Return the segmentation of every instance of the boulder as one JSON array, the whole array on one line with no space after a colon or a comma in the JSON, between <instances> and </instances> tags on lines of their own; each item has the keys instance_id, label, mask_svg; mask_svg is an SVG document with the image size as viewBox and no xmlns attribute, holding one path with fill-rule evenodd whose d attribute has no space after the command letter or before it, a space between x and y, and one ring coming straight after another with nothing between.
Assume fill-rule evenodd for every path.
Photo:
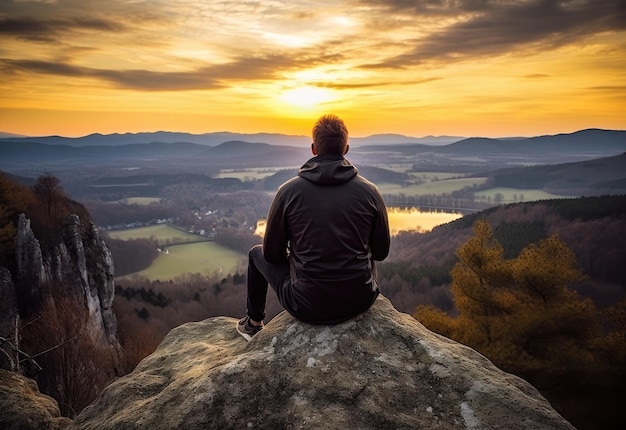
<instances>
[{"instance_id":1,"label":"boulder","mask_svg":"<svg viewBox=\"0 0 626 430\"><path fill-rule=\"evenodd\" d=\"M60 416L59 406L54 399L39 392L36 382L17 373L4 370L0 370L0 428L4 430L59 430L64 429L71 423L70 419Z\"/></svg>"},{"instance_id":2,"label":"boulder","mask_svg":"<svg viewBox=\"0 0 626 430\"><path fill-rule=\"evenodd\" d=\"M524 380L500 370L476 351L429 331L410 315L398 312L386 298L380 296L371 309L349 321L335 326L319 326L302 323L283 311L248 343L235 332L236 319L220 317L185 324L172 330L153 354L144 359L132 373L111 383L94 403L85 409L73 422L71 429L117 429L356 429L573 429L570 423L558 414L541 394Z\"/></svg>"}]
</instances>

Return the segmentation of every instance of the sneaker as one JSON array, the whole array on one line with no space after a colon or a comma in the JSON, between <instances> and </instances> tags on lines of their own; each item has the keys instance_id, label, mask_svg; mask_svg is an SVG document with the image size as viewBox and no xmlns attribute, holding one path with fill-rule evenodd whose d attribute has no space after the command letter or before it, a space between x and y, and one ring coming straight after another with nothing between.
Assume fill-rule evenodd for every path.
<instances>
[{"instance_id":1,"label":"sneaker","mask_svg":"<svg viewBox=\"0 0 626 430\"><path fill-rule=\"evenodd\" d=\"M237 324L237 332L243 336L247 341L250 341L252 337L257 333L265 327L262 321L260 326L255 326L250 323L250 318L247 316L240 320Z\"/></svg>"}]
</instances>

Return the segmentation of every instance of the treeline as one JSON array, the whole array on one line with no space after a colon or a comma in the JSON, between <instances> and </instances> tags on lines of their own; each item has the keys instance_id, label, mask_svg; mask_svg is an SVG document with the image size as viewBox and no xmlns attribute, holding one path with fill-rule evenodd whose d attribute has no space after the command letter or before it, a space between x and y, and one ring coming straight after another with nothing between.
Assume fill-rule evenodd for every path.
<instances>
[{"instance_id":1,"label":"treeline","mask_svg":"<svg viewBox=\"0 0 626 430\"><path fill-rule=\"evenodd\" d=\"M149 267L158 256L157 244L155 240L145 239L119 240L106 237L105 241L111 253L113 260L115 272L115 276L122 276L141 271Z\"/></svg>"},{"instance_id":2,"label":"treeline","mask_svg":"<svg viewBox=\"0 0 626 430\"><path fill-rule=\"evenodd\" d=\"M170 204L155 202L146 205L134 204L129 204L118 202L106 202L95 200L88 200L83 203L92 215L94 223L102 227L120 225L135 222L148 223L160 219L174 218L178 216L180 212L178 208Z\"/></svg>"},{"instance_id":3,"label":"treeline","mask_svg":"<svg viewBox=\"0 0 626 430\"><path fill-rule=\"evenodd\" d=\"M125 198L138 197L148 197L161 196L168 187L189 184L197 184L214 192L234 192L250 188L251 184L243 182L237 178L214 178L206 174L184 173L152 173L154 174L126 175L111 175L92 180L84 180L79 183L72 183L72 191L74 195L86 200L118 201Z\"/></svg>"},{"instance_id":4,"label":"treeline","mask_svg":"<svg viewBox=\"0 0 626 430\"><path fill-rule=\"evenodd\" d=\"M64 190L59 179L49 174L40 175L31 187L22 185L0 171L0 266L9 268L12 272L16 263L14 258L18 218L21 213L25 213L30 222L31 228L44 248L50 245L56 245L59 240L58 236L60 228L70 214L77 214L83 223L88 223L91 219L89 212L83 205L71 199Z\"/></svg>"},{"instance_id":5,"label":"treeline","mask_svg":"<svg viewBox=\"0 0 626 430\"><path fill-rule=\"evenodd\" d=\"M467 187L462 190L456 191L449 194L408 195L403 193L395 194L383 194L383 199L387 205L396 206L428 207L435 208L443 208L447 210L457 210L464 213L466 209L474 211L482 210L491 207L501 202L488 196L483 196L479 198L475 196L476 189L471 187Z\"/></svg>"},{"instance_id":6,"label":"treeline","mask_svg":"<svg viewBox=\"0 0 626 430\"><path fill-rule=\"evenodd\" d=\"M167 298L161 292L157 293L151 288L147 290L143 287L137 289L130 287L125 288L118 285L115 290L115 294L124 297L128 300L132 300L136 299L150 304L162 308L168 305L172 300Z\"/></svg>"}]
</instances>

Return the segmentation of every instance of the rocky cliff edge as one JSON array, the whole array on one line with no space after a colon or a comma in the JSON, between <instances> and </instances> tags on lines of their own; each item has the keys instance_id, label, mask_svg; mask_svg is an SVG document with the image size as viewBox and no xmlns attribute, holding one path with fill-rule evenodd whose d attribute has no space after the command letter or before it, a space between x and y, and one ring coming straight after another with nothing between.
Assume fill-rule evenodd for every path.
<instances>
[{"instance_id":1,"label":"rocky cliff edge","mask_svg":"<svg viewBox=\"0 0 626 430\"><path fill-rule=\"evenodd\" d=\"M183 429L419 429L573 429L532 386L519 378L498 369L486 358L469 348L431 332L409 315L398 312L385 297L380 297L369 311L347 322L334 326L316 326L303 323L282 312L248 343L235 332L236 319L219 317L182 325L169 333L155 352L140 363L132 373L111 383L96 401L79 415L70 429Z\"/></svg>"}]
</instances>

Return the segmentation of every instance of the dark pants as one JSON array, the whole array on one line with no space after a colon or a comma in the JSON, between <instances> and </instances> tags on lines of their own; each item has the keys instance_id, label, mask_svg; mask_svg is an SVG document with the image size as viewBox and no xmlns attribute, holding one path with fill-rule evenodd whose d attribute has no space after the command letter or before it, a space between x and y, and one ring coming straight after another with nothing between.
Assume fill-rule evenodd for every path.
<instances>
[{"instance_id":1,"label":"dark pants","mask_svg":"<svg viewBox=\"0 0 626 430\"><path fill-rule=\"evenodd\" d=\"M254 321L259 322L264 320L265 316L265 309L268 284L273 288L277 295L280 303L283 304L285 284L289 282L289 263L274 264L266 261L263 254L261 245L255 245L249 252L249 256L247 286L247 315Z\"/></svg>"}]
</instances>

